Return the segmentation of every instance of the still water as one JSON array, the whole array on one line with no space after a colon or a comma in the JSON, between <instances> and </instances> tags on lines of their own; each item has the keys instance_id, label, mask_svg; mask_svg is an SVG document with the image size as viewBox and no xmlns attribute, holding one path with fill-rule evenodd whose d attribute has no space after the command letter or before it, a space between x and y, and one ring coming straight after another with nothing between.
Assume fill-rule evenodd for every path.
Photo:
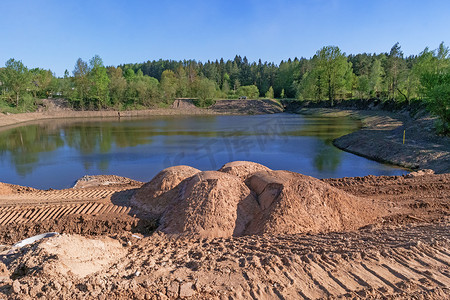
<instances>
[{"instance_id":1,"label":"still water","mask_svg":"<svg viewBox=\"0 0 450 300\"><path fill-rule=\"evenodd\" d=\"M202 170L216 170L229 161L240 160L247 160L260 163L272 169L280 169L293 171L319 178L373 175L395 175L406 174L405 170L382 164L339 150L332 145L331 141L335 138L358 129L360 125L358 121L343 117L336 118L287 114L280 114L245 116L189 116L151 117L143 119L132 118L93 120L88 119L62 120L49 120L0 132L0 181L43 189L52 188L66 188L71 186L75 180L85 175L114 174L146 182L164 168L175 165L189 165Z\"/></svg>"}]
</instances>

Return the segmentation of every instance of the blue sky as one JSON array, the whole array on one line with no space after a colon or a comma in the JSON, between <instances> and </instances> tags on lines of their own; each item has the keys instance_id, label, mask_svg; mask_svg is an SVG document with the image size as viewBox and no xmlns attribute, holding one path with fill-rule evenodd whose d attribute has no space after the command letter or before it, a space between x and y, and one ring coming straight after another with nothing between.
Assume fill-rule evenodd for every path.
<instances>
[{"instance_id":1,"label":"blue sky","mask_svg":"<svg viewBox=\"0 0 450 300\"><path fill-rule=\"evenodd\" d=\"M0 67L10 58L20 59L26 66L50 69L60 77L67 68L71 73L78 57L88 60L96 54L100 55L107 66L161 59L194 59L202 61L221 59L233 59L236 54L247 57L251 61L263 60L278 63L289 58L313 56L316 51L326 45L335 45L348 54L388 52L398 40L405 55L417 54L427 46L434 50L443 40L446 45L450 45L450 1L444 0L417 1L413 0L293 0L190 1L166 0L153 1L111 0L107 1L35 0L0 0Z\"/></svg>"}]
</instances>

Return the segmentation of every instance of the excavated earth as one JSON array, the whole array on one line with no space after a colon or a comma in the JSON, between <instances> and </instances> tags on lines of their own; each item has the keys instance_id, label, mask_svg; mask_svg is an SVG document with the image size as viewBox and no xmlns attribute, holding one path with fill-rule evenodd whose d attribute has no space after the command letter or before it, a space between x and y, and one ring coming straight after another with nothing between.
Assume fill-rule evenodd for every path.
<instances>
[{"instance_id":1,"label":"excavated earth","mask_svg":"<svg viewBox=\"0 0 450 300\"><path fill-rule=\"evenodd\" d=\"M74 188L62 190L40 190L0 183L0 287L0 298L19 299L53 298L64 299L331 299L343 298L362 299L449 299L450 292L450 174L435 174L431 171L421 171L402 176L372 176L321 180L287 171L273 171L264 166L248 162L232 162L215 171L202 171L186 166L171 167L162 171L150 182L144 183L117 176L91 176L80 179ZM22 246L14 243L46 231L60 233Z\"/></svg>"}]
</instances>

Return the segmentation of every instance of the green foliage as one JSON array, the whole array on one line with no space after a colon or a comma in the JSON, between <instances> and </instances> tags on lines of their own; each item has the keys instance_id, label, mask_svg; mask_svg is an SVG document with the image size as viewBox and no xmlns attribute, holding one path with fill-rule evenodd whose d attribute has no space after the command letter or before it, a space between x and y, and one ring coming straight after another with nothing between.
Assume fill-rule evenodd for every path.
<instances>
[{"instance_id":1,"label":"green foliage","mask_svg":"<svg viewBox=\"0 0 450 300\"><path fill-rule=\"evenodd\" d=\"M240 97L245 96L249 99L255 99L259 98L259 91L256 85L249 85L247 86L240 86L237 90L236 94Z\"/></svg>"},{"instance_id":2,"label":"green foliage","mask_svg":"<svg viewBox=\"0 0 450 300\"><path fill-rule=\"evenodd\" d=\"M130 64L106 68L98 54L85 63L81 58L77 60L71 77L66 70L63 78L55 78L50 71L37 68L29 70L19 61L10 59L0 71L0 108L4 111L22 111L32 109L38 99L53 96L66 98L75 109L100 109L112 107L116 109L137 109L151 107L169 107L175 98L198 98L198 105L207 106L213 99L221 97L235 99L244 96L251 98L267 97L268 98L283 97L307 100L322 100L327 99L332 103L337 99L393 99L397 101L411 101L422 98L431 103L428 108L438 115L438 107L432 103L442 103L442 97L446 92L446 88L435 84L429 85L431 75L441 74L450 67L449 50L442 42L436 50L431 51L427 48L417 56L404 57L400 46L397 42L388 53L374 54L365 53L347 56L336 46L323 47L310 59L303 58L283 61L278 65L261 61L250 63L246 57L237 56L232 60L217 60L204 63L193 60L176 61L168 60L148 61L144 63ZM440 113L441 119L446 119Z\"/></svg>"},{"instance_id":3,"label":"green foliage","mask_svg":"<svg viewBox=\"0 0 450 300\"><path fill-rule=\"evenodd\" d=\"M338 47L334 46L326 46L317 52L314 58L315 60L315 68L317 68L317 75L320 82L319 84L324 86L326 90L325 94L331 102L331 106L337 97L343 93L347 83L350 82L352 72L351 65L347 60L346 56L342 53Z\"/></svg>"},{"instance_id":4,"label":"green foliage","mask_svg":"<svg viewBox=\"0 0 450 300\"><path fill-rule=\"evenodd\" d=\"M426 98L426 102L428 106L430 111L439 117L440 121L438 125L438 130L444 133L450 133L450 68L445 71L441 72L430 73L426 73L422 75L421 80L424 90Z\"/></svg>"},{"instance_id":5,"label":"green foliage","mask_svg":"<svg viewBox=\"0 0 450 300\"><path fill-rule=\"evenodd\" d=\"M266 93L265 96L265 97L271 99L275 98L274 97L274 91L271 85L269 89Z\"/></svg>"},{"instance_id":6,"label":"green foliage","mask_svg":"<svg viewBox=\"0 0 450 300\"><path fill-rule=\"evenodd\" d=\"M206 103L207 100L211 100L215 97L216 93L216 83L213 81L209 79L205 78L200 78L195 81L193 86L192 89L192 94L199 99L201 103Z\"/></svg>"},{"instance_id":7,"label":"green foliage","mask_svg":"<svg viewBox=\"0 0 450 300\"><path fill-rule=\"evenodd\" d=\"M102 59L97 55L96 55L90 60L90 64L88 77L90 86L89 91L89 97L91 102L93 101L97 103L97 107L101 109L105 107L109 99L109 90L108 88L110 81L109 77L108 77L106 68L104 67Z\"/></svg>"},{"instance_id":8,"label":"green foliage","mask_svg":"<svg viewBox=\"0 0 450 300\"><path fill-rule=\"evenodd\" d=\"M1 82L2 80L2 85L5 92L6 100L9 101L14 102L17 108L21 99L22 94L26 93L26 90L30 87L31 83L31 75L28 69L23 64L23 63L12 58L5 63L5 68L1 70L0 77Z\"/></svg>"}]
</instances>

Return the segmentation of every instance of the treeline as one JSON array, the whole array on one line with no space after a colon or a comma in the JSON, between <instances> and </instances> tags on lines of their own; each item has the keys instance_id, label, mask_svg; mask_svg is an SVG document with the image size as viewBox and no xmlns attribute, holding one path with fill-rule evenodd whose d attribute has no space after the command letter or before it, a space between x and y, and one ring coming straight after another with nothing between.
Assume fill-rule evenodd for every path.
<instances>
[{"instance_id":1,"label":"treeline","mask_svg":"<svg viewBox=\"0 0 450 300\"><path fill-rule=\"evenodd\" d=\"M100 57L95 55L88 63L79 58L71 75L66 71L63 78L55 78L49 70L35 69L29 70L19 61L10 59L0 71L1 97L2 106L25 107L36 99L52 95L66 98L75 109L101 109L106 108L125 109L145 107L166 106L175 98L198 98L200 105L208 104L211 99L224 98L233 99L242 96L249 98L265 97L270 98L288 98L304 100L328 100L332 102L337 99L372 99L391 100L408 103L415 100L426 100L432 112L440 116L444 126L448 126L449 119L450 69L450 50L442 42L438 48L432 51L428 48L418 54L405 57L398 42L387 53L347 55L335 46L322 47L311 59L304 58L282 61L279 65L260 61L250 63L246 57L237 56L232 60L225 60L208 61L204 63L193 60L176 61L168 60L148 61L144 63L122 65L115 67L105 67Z\"/></svg>"}]
</instances>

